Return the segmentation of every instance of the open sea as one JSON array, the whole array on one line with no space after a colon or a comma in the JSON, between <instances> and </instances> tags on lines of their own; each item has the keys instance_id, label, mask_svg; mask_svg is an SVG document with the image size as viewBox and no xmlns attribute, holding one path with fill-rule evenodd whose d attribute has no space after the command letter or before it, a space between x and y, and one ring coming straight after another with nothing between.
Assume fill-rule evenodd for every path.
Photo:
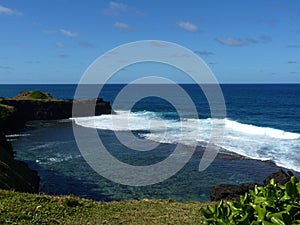
<instances>
[{"instance_id":1,"label":"open sea","mask_svg":"<svg viewBox=\"0 0 300 225\"><path fill-rule=\"evenodd\" d=\"M203 151L209 141L212 122L209 105L202 91L196 84L182 84L181 86L191 98L197 110L197 119L190 117L188 110L184 111L180 117L174 105L159 97L148 97L140 100L131 108L130 117L127 122L128 107L126 100L115 109L116 115L103 115L94 117L76 118L57 121L36 121L28 122L26 129L19 134L14 134L6 136L12 143L17 159L24 161L33 169L38 171L40 178L40 192L51 194L69 194L101 201L116 201L132 199L164 199L171 198L181 201L204 201L209 199L209 194L212 186L223 183L237 184L243 182L254 182L261 183L266 176L280 168L291 170L299 177L300 171L300 84L221 84L226 106L226 114L223 141L220 145L220 151L216 158L206 170L200 172L198 169ZM113 156L126 163L139 166L155 164L168 157L175 149L179 141L186 146L192 145L196 143L197 147L189 162L175 175L159 183L146 186L135 187L115 183L101 176L91 168L82 156L77 146L73 133L72 124L83 129L96 128L100 139ZM51 93L53 97L63 99L72 99L76 89L76 85L0 85L0 97L12 97L24 90L39 90ZM138 139L156 143L157 147L151 151L135 151L125 146L118 139L119 134L130 143L133 134ZM125 85L119 84L110 84L104 86L99 96L113 105L116 97ZM168 85L153 85L152 89L169 89ZM137 85L136 95L145 88L141 85ZM112 117L122 122L113 125ZM178 96L174 92L174 100ZM124 119L127 125L124 127Z\"/></svg>"}]
</instances>

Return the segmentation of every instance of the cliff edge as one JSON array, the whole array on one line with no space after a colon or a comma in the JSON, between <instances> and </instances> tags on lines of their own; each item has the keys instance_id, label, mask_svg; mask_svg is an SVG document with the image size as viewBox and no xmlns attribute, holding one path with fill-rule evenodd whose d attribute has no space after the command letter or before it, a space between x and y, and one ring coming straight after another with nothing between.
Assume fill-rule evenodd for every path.
<instances>
[{"instance_id":1,"label":"cliff edge","mask_svg":"<svg viewBox=\"0 0 300 225\"><path fill-rule=\"evenodd\" d=\"M39 191L39 178L37 172L32 170L24 163L14 159L14 153L11 144L6 139L5 134L14 133L25 127L25 122L33 120L50 120L67 119L72 117L72 112L73 100L61 100L53 98L50 94L39 91L24 91L14 98L0 98L0 188L24 192L34 193ZM79 114L79 116L94 116L92 115L87 115L84 110L86 106L92 102L95 104L95 115L110 114L112 110L109 102L105 102L100 98L95 99L85 99L79 100L80 108L84 109Z\"/></svg>"},{"instance_id":2,"label":"cliff edge","mask_svg":"<svg viewBox=\"0 0 300 225\"><path fill-rule=\"evenodd\" d=\"M37 193L39 188L39 178L37 172L30 169L24 162L18 161L14 159L14 153L10 143L6 141L5 135L0 134L0 188L3 189L13 190L23 192L33 193Z\"/></svg>"},{"instance_id":3,"label":"cliff edge","mask_svg":"<svg viewBox=\"0 0 300 225\"><path fill-rule=\"evenodd\" d=\"M40 91L23 91L17 96L13 98L0 98L0 105L5 106L12 113L9 118L6 118L5 126L3 126L6 130L6 132L11 132L19 129L24 127L27 121L36 120L50 120L67 119L72 117L72 111L73 101L72 99L66 100L61 100L53 98L49 93L45 93ZM105 102L101 97L96 99L86 99L76 100L77 104L80 104L80 108L82 108L82 112L77 112L78 116L91 116L105 114L110 114L112 110L109 102ZM95 104L95 115L88 115L85 111L86 106L90 105L91 103Z\"/></svg>"}]
</instances>

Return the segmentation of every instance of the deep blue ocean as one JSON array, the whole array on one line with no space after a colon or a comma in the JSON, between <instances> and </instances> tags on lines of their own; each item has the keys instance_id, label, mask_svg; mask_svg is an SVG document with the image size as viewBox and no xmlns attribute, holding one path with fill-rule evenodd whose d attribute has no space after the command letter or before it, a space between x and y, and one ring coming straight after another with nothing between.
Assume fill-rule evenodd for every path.
<instances>
[{"instance_id":1,"label":"deep blue ocean","mask_svg":"<svg viewBox=\"0 0 300 225\"><path fill-rule=\"evenodd\" d=\"M41 178L40 191L51 194L73 194L81 197L104 201L148 198L153 199L160 199L173 198L180 201L201 201L208 200L211 187L221 183L262 182L267 175L281 168L292 170L298 177L300 169L300 84L221 84L226 106L226 114L223 140L220 153L210 166L204 171L199 172L198 168L204 148L209 140L212 121L209 105L201 89L197 85L183 84L181 86L191 98L197 110L198 119L191 118L187 109L183 114L185 118L180 118L175 106L160 98L152 96L139 100L131 109L129 125L125 127L122 122L128 113L128 103L124 97L123 105L114 108L116 115L107 115L69 120L51 121L37 121L29 122L26 129L22 133L7 136L12 142L17 158L28 163L30 167L38 171ZM193 156L183 169L170 178L157 184L141 187L128 186L115 183L101 176L92 169L81 155L76 144L72 128L72 123L84 129L96 128L103 143L110 153L121 161L135 165L148 165L159 162L171 154L180 139L183 144L187 146L197 143L197 147ZM76 85L0 85L0 97L12 97L24 90L39 90L49 92L53 97L63 99L72 99L76 89ZM138 152L130 150L118 140L116 134L122 134L130 143L131 133L142 140L146 140L160 144L152 151ZM116 97L125 85L117 84L104 85L99 96L113 105ZM163 85L153 85L152 89L169 89ZM112 117L117 118L120 123L112 124ZM162 129L162 124L167 127L167 131ZM151 132L149 132L149 121L151 121ZM181 126L187 128L182 132ZM141 93L144 88L139 86ZM140 95L138 89L135 95ZM174 99L178 98L174 92Z\"/></svg>"}]
</instances>

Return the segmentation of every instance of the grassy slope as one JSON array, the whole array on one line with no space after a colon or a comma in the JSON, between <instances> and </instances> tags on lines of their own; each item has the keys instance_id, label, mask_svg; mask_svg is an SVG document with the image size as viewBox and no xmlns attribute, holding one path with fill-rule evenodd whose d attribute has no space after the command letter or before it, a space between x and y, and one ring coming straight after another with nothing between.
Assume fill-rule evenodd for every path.
<instances>
[{"instance_id":1,"label":"grassy slope","mask_svg":"<svg viewBox=\"0 0 300 225\"><path fill-rule=\"evenodd\" d=\"M38 91L40 90L35 90L37 91L23 91L21 92L16 96L12 98L8 98L6 99L15 100L23 100L40 101L63 101L52 97L49 93Z\"/></svg>"},{"instance_id":2,"label":"grassy slope","mask_svg":"<svg viewBox=\"0 0 300 225\"><path fill-rule=\"evenodd\" d=\"M70 196L54 196L31 194L0 190L0 224L199 224L203 218L200 214L200 208L212 203L202 203L198 202L180 203L169 200L153 200L131 201L115 202L105 203L82 199Z\"/></svg>"}]
</instances>

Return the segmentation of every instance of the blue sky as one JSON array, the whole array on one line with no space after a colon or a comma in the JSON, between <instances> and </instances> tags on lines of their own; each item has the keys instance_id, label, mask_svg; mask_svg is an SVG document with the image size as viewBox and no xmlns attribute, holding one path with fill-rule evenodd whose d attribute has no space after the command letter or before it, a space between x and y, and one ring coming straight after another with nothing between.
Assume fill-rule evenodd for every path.
<instances>
[{"instance_id":1,"label":"blue sky","mask_svg":"<svg viewBox=\"0 0 300 225\"><path fill-rule=\"evenodd\" d=\"M162 40L176 43L190 49L200 56L209 66L220 83L255 83L259 82L268 83L300 83L300 1L219 1L211 0L143 1L139 0L115 1L93 0L86 1L56 0L0 0L0 83L77 83L86 69L95 59L109 50L125 43L142 40Z\"/></svg>"}]
</instances>

